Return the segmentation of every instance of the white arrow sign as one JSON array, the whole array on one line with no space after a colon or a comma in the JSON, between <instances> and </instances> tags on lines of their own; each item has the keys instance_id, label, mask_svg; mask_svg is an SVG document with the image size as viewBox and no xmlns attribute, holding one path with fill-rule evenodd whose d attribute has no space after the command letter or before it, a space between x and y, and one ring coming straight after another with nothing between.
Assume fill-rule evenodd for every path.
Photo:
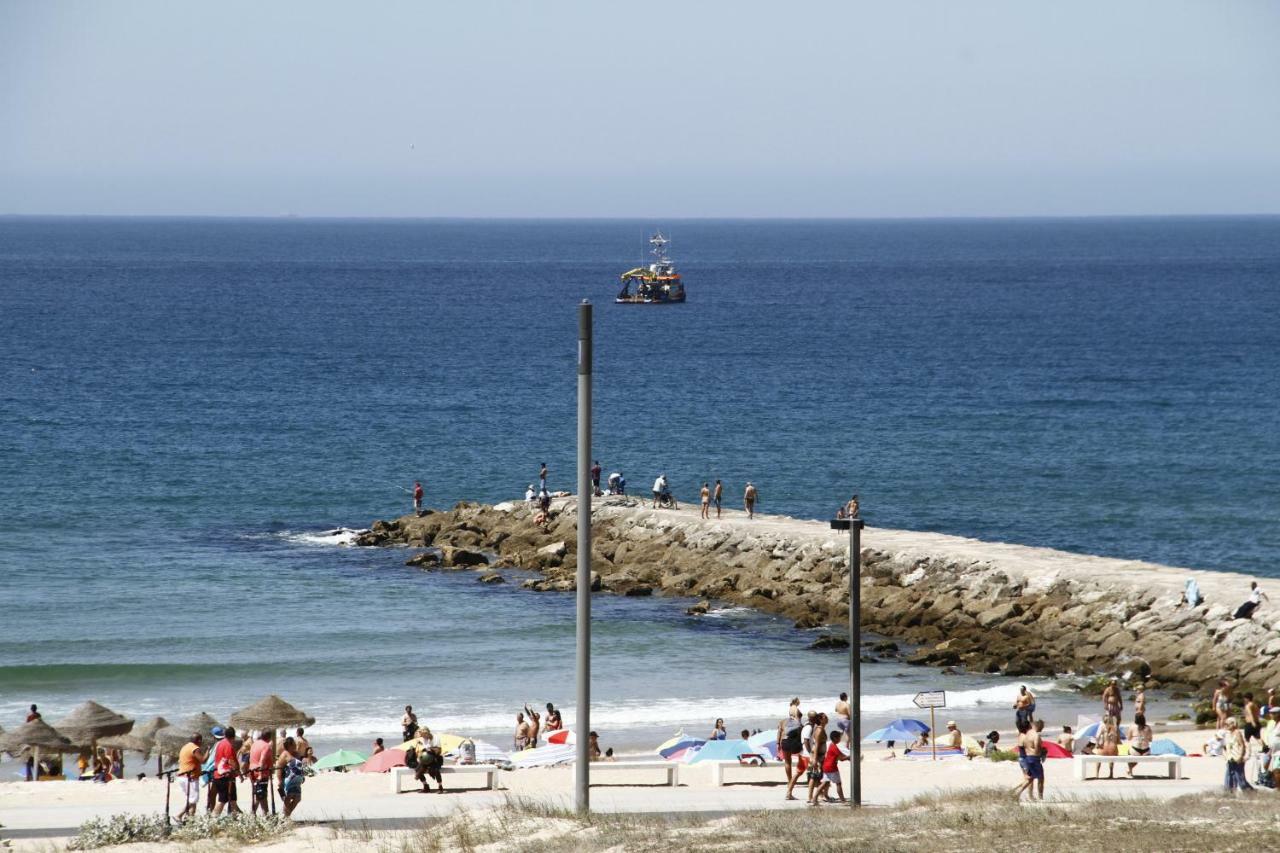
<instances>
[{"instance_id":1,"label":"white arrow sign","mask_svg":"<svg viewBox=\"0 0 1280 853\"><path fill-rule=\"evenodd\" d=\"M913 703L920 708L946 708L946 701L945 690L941 691L927 691L917 693L913 699Z\"/></svg>"}]
</instances>

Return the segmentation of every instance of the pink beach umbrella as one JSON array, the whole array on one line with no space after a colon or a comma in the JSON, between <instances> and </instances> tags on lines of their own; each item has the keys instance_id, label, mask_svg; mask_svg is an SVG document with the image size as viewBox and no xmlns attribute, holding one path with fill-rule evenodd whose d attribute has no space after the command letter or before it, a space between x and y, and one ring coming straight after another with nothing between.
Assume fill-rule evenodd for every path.
<instances>
[{"instance_id":1,"label":"pink beach umbrella","mask_svg":"<svg viewBox=\"0 0 1280 853\"><path fill-rule=\"evenodd\" d=\"M389 772L392 767L406 766L406 753L399 749L388 749L376 755L372 756L358 768L360 772L378 773Z\"/></svg>"}]
</instances>

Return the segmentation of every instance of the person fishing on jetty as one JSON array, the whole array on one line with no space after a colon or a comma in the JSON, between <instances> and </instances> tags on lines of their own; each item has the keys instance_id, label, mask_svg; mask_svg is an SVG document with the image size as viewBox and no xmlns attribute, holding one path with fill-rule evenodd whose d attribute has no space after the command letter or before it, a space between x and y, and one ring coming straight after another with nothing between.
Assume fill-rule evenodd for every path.
<instances>
[{"instance_id":1,"label":"person fishing on jetty","mask_svg":"<svg viewBox=\"0 0 1280 853\"><path fill-rule=\"evenodd\" d=\"M421 515L421 511L424 492L422 485L419 481L415 481L413 491L413 506L415 515Z\"/></svg>"}]
</instances>

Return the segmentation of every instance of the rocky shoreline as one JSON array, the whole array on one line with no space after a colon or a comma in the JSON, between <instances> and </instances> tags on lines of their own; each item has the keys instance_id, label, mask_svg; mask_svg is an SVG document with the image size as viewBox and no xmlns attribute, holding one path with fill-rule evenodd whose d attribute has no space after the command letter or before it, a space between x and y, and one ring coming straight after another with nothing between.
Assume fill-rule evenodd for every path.
<instances>
[{"instance_id":1,"label":"rocky shoreline","mask_svg":"<svg viewBox=\"0 0 1280 853\"><path fill-rule=\"evenodd\" d=\"M934 534L869 528L863 533L863 630L920 646L907 657L909 663L1007 675L1132 674L1155 686L1203 689L1223 677L1254 691L1280 682L1280 637L1266 605L1251 620L1230 618L1247 591L1250 578ZM593 589L626 596L675 595L735 603L789 618L805 629L833 625L828 645L843 645L848 603L847 535L821 522L731 512L721 520L700 520L696 509L652 510L634 498L598 498L593 509ZM421 547L407 562L427 570L473 570L485 583L505 582L498 568L513 567L538 573L522 585L534 591L569 591L575 588L576 501L558 499L548 529L535 527L532 511L522 503L459 504L451 510L376 522L356 539L356 545ZM1178 604L1182 587L1188 577L1196 578L1208 602L1194 609Z\"/></svg>"}]
</instances>

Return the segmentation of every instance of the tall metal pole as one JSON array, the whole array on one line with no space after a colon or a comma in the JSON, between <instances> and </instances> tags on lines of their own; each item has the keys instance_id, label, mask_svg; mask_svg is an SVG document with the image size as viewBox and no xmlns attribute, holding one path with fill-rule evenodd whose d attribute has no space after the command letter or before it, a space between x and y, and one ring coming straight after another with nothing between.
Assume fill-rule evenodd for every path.
<instances>
[{"instance_id":1,"label":"tall metal pole","mask_svg":"<svg viewBox=\"0 0 1280 853\"><path fill-rule=\"evenodd\" d=\"M859 809L862 803L861 776L861 693L860 689L861 641L861 627L860 610L861 598L860 537L864 525L862 519L856 517L849 520L849 659L850 681L850 736L852 741L851 754L851 808Z\"/></svg>"},{"instance_id":2,"label":"tall metal pole","mask_svg":"<svg viewBox=\"0 0 1280 853\"><path fill-rule=\"evenodd\" d=\"M576 620L576 684L577 688L576 733L575 803L578 814L589 813L590 652L591 618L591 522L592 484L590 475L591 457L592 305L584 299L578 310L578 410L577 457L578 489L577 535Z\"/></svg>"}]
</instances>

